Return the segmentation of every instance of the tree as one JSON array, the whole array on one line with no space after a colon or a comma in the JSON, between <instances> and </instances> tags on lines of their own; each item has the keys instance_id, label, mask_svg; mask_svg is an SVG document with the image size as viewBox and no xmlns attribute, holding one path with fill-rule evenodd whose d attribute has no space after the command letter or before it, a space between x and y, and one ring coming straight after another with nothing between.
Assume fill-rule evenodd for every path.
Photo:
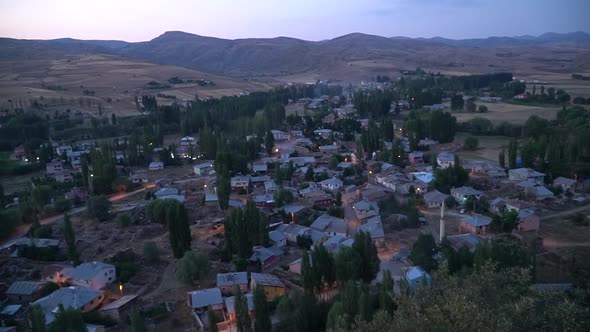
<instances>
[{"instance_id":1,"label":"tree","mask_svg":"<svg viewBox=\"0 0 590 332\"><path fill-rule=\"evenodd\" d=\"M361 263L361 257L359 253L352 248L348 247L343 247L338 252L335 257L335 273L336 277L339 281L344 282L350 280L358 280L360 277L360 272L359 267Z\"/></svg>"},{"instance_id":2,"label":"tree","mask_svg":"<svg viewBox=\"0 0 590 332\"><path fill-rule=\"evenodd\" d=\"M339 192L337 192L336 196L336 200L335 205L339 207L342 206L342 194L339 190Z\"/></svg>"},{"instance_id":3,"label":"tree","mask_svg":"<svg viewBox=\"0 0 590 332\"><path fill-rule=\"evenodd\" d=\"M66 242L68 255L69 260L73 262L76 266L79 262L79 257L76 246L75 233L69 215L65 213L64 218L64 231L63 229L64 237L64 241Z\"/></svg>"},{"instance_id":4,"label":"tree","mask_svg":"<svg viewBox=\"0 0 590 332\"><path fill-rule=\"evenodd\" d=\"M478 110L479 113L484 113L488 112L488 107L484 105L479 105Z\"/></svg>"},{"instance_id":5,"label":"tree","mask_svg":"<svg viewBox=\"0 0 590 332\"><path fill-rule=\"evenodd\" d=\"M472 136L469 136L465 138L463 148L467 150L474 150L478 147L479 143L478 139L476 137Z\"/></svg>"},{"instance_id":6,"label":"tree","mask_svg":"<svg viewBox=\"0 0 590 332\"><path fill-rule=\"evenodd\" d=\"M518 213L514 210L508 210L510 211L505 211L500 215L495 215L492 220L491 226L498 232L511 233L515 229L518 224L519 220Z\"/></svg>"},{"instance_id":7,"label":"tree","mask_svg":"<svg viewBox=\"0 0 590 332\"><path fill-rule=\"evenodd\" d=\"M60 304L57 312L55 316L55 320L50 324L49 329L50 332L87 332L86 325L83 319L82 313L80 310L70 307L66 309Z\"/></svg>"},{"instance_id":8,"label":"tree","mask_svg":"<svg viewBox=\"0 0 590 332\"><path fill-rule=\"evenodd\" d=\"M410 257L413 263L424 268L428 272L429 272L436 267L436 262L433 257L437 251L437 246L432 234L421 234L413 245Z\"/></svg>"},{"instance_id":9,"label":"tree","mask_svg":"<svg viewBox=\"0 0 590 332\"><path fill-rule=\"evenodd\" d=\"M458 110L462 110L464 106L464 102L463 97L462 95L456 95L451 98L451 110L455 111Z\"/></svg>"},{"instance_id":10,"label":"tree","mask_svg":"<svg viewBox=\"0 0 590 332\"><path fill-rule=\"evenodd\" d=\"M194 281L200 281L209 273L210 269L210 264L208 256L199 251L187 251L181 259L177 261L176 266L177 270L176 274L178 279L184 283L190 285L194 283Z\"/></svg>"},{"instance_id":11,"label":"tree","mask_svg":"<svg viewBox=\"0 0 590 332\"><path fill-rule=\"evenodd\" d=\"M508 151L508 164L510 169L513 169L517 167L517 162L516 164L517 159L518 143L518 141L514 139L510 141Z\"/></svg>"},{"instance_id":12,"label":"tree","mask_svg":"<svg viewBox=\"0 0 590 332\"><path fill-rule=\"evenodd\" d=\"M272 323L270 317L270 310L265 294L264 289L260 286L256 286L254 290L253 297L254 307L256 315L254 326L254 332L264 332L272 330Z\"/></svg>"},{"instance_id":13,"label":"tree","mask_svg":"<svg viewBox=\"0 0 590 332\"><path fill-rule=\"evenodd\" d=\"M304 290L309 292L313 291L314 287L315 287L314 282L315 277L314 276L314 270L312 269L308 252L305 249L302 256L301 271L303 287Z\"/></svg>"},{"instance_id":14,"label":"tree","mask_svg":"<svg viewBox=\"0 0 590 332\"><path fill-rule=\"evenodd\" d=\"M467 112L474 113L476 111L477 107L477 106L473 101L469 100L465 104L465 108Z\"/></svg>"},{"instance_id":15,"label":"tree","mask_svg":"<svg viewBox=\"0 0 590 332\"><path fill-rule=\"evenodd\" d=\"M160 254L159 249L157 245L154 241L148 241L144 243L143 248L143 254L146 260L153 263L159 261L159 258Z\"/></svg>"},{"instance_id":16,"label":"tree","mask_svg":"<svg viewBox=\"0 0 590 332\"><path fill-rule=\"evenodd\" d=\"M169 237L174 256L177 258L183 257L184 254L191 249L191 245L192 237L190 228L188 222L188 218L186 210L183 204L173 199L164 199L165 209L164 207L166 221L168 225Z\"/></svg>"},{"instance_id":17,"label":"tree","mask_svg":"<svg viewBox=\"0 0 590 332\"><path fill-rule=\"evenodd\" d=\"M274 136L270 130L268 131L267 131L264 138L264 142L266 149L266 151L268 155L272 155L274 146Z\"/></svg>"},{"instance_id":18,"label":"tree","mask_svg":"<svg viewBox=\"0 0 590 332\"><path fill-rule=\"evenodd\" d=\"M29 308L24 323L26 332L46 332L45 315L43 311L39 305L34 305Z\"/></svg>"},{"instance_id":19,"label":"tree","mask_svg":"<svg viewBox=\"0 0 590 332\"><path fill-rule=\"evenodd\" d=\"M112 203L106 197L101 195L102 196L93 196L88 199L87 204L87 212L89 216L96 219L100 221L104 221L110 219L110 211Z\"/></svg>"},{"instance_id":20,"label":"tree","mask_svg":"<svg viewBox=\"0 0 590 332\"><path fill-rule=\"evenodd\" d=\"M502 168L505 168L505 150L503 147L502 149L499 153L499 163Z\"/></svg>"},{"instance_id":21,"label":"tree","mask_svg":"<svg viewBox=\"0 0 590 332\"><path fill-rule=\"evenodd\" d=\"M230 181L229 176L218 174L217 179L217 191L219 206L222 210L226 210L229 206L229 201L231 189L231 185Z\"/></svg>"},{"instance_id":22,"label":"tree","mask_svg":"<svg viewBox=\"0 0 590 332\"><path fill-rule=\"evenodd\" d=\"M131 313L130 318L130 325L129 332L146 332L147 330L144 319L140 312L136 310Z\"/></svg>"},{"instance_id":23,"label":"tree","mask_svg":"<svg viewBox=\"0 0 590 332\"><path fill-rule=\"evenodd\" d=\"M246 299L239 287L236 287L234 307L235 307L236 322L237 330L240 332L252 332L252 325L250 317Z\"/></svg>"},{"instance_id":24,"label":"tree","mask_svg":"<svg viewBox=\"0 0 590 332\"><path fill-rule=\"evenodd\" d=\"M305 181L313 181L314 179L314 171L312 165L308 166L305 175Z\"/></svg>"},{"instance_id":25,"label":"tree","mask_svg":"<svg viewBox=\"0 0 590 332\"><path fill-rule=\"evenodd\" d=\"M373 243L370 233L361 231L359 231L355 236L354 241L351 248L356 251L361 259L358 267L361 279L368 283L369 283L374 279L378 272L380 267L380 262L375 245Z\"/></svg>"}]
</instances>

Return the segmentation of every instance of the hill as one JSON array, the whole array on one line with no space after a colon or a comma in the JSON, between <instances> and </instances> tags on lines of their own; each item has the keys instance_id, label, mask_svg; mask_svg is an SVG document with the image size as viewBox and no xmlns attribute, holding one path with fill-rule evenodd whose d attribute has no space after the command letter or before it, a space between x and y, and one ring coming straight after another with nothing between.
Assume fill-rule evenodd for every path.
<instances>
[{"instance_id":1,"label":"hill","mask_svg":"<svg viewBox=\"0 0 590 332\"><path fill-rule=\"evenodd\" d=\"M510 71L520 76L548 73L561 73L584 72L590 68L590 35L583 32L565 34L549 33L536 37L529 36L511 37L493 37L482 39L453 40L437 37L431 39L398 37L390 38L359 33L354 33L328 40L316 42L285 37L237 39L233 40L202 36L178 31L169 31L150 41L133 43L117 41L89 41L69 39L47 40L30 40L0 39L0 61L21 60L58 59L70 54L107 54L159 64L180 66L210 73L257 80L310 81L319 79L349 82L369 79L384 74L396 77L401 70L413 69L418 66L437 72L459 74Z\"/></svg>"}]
</instances>

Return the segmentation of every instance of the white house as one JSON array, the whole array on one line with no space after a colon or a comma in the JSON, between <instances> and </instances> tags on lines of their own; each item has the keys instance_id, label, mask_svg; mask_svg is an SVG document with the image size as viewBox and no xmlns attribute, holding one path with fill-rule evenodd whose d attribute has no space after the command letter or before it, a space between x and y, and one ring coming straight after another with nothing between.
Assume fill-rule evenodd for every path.
<instances>
[{"instance_id":1,"label":"white house","mask_svg":"<svg viewBox=\"0 0 590 332\"><path fill-rule=\"evenodd\" d=\"M231 178L231 186L232 190L247 190L250 184L250 176L235 176Z\"/></svg>"},{"instance_id":2,"label":"white house","mask_svg":"<svg viewBox=\"0 0 590 332\"><path fill-rule=\"evenodd\" d=\"M271 130L271 132L275 141L280 141L289 139L288 138L288 134L282 131L278 130Z\"/></svg>"},{"instance_id":3,"label":"white house","mask_svg":"<svg viewBox=\"0 0 590 332\"><path fill-rule=\"evenodd\" d=\"M319 232L322 232L330 236L338 236L347 237L347 224L345 220L340 218L334 217L327 214L323 214L314 221L310 226L310 228Z\"/></svg>"},{"instance_id":4,"label":"white house","mask_svg":"<svg viewBox=\"0 0 590 332\"><path fill-rule=\"evenodd\" d=\"M194 166L193 167L193 171L195 175L203 176L211 174L210 173L212 169L213 171L213 161L207 161Z\"/></svg>"},{"instance_id":5,"label":"white house","mask_svg":"<svg viewBox=\"0 0 590 332\"><path fill-rule=\"evenodd\" d=\"M542 185L544 181L545 174L534 170L529 168L520 168L514 169L509 170L508 179L516 181L527 181L536 183Z\"/></svg>"},{"instance_id":6,"label":"white house","mask_svg":"<svg viewBox=\"0 0 590 332\"><path fill-rule=\"evenodd\" d=\"M321 188L325 190L335 191L340 190L343 186L343 182L339 179L335 178L332 178L321 181L320 184Z\"/></svg>"},{"instance_id":7,"label":"white house","mask_svg":"<svg viewBox=\"0 0 590 332\"><path fill-rule=\"evenodd\" d=\"M465 187L453 188L451 190L451 194L459 204L462 204L466 202L469 197L474 197L478 200L483 194L482 192L472 188L464 186Z\"/></svg>"},{"instance_id":8,"label":"white house","mask_svg":"<svg viewBox=\"0 0 590 332\"><path fill-rule=\"evenodd\" d=\"M164 163L160 161L154 161L149 164L149 170L151 171L160 170L164 169Z\"/></svg>"},{"instance_id":9,"label":"white house","mask_svg":"<svg viewBox=\"0 0 590 332\"><path fill-rule=\"evenodd\" d=\"M442 152L437 155L437 162L438 166L444 169L454 165L455 157L453 153L447 152Z\"/></svg>"},{"instance_id":10,"label":"white house","mask_svg":"<svg viewBox=\"0 0 590 332\"><path fill-rule=\"evenodd\" d=\"M115 266L100 262L86 262L88 263L83 263L74 268L66 268L61 271L61 279L68 281L72 284L78 286L90 288L95 290L99 290L104 288L108 285L115 281L116 277L115 270Z\"/></svg>"}]
</instances>

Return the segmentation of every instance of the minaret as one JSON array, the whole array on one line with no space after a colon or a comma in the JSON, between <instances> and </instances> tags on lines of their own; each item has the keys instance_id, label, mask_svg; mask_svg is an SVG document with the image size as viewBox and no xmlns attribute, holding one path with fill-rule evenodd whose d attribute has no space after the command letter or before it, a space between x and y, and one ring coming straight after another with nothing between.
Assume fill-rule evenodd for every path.
<instances>
[{"instance_id":1,"label":"minaret","mask_svg":"<svg viewBox=\"0 0 590 332\"><path fill-rule=\"evenodd\" d=\"M445 236L445 226L444 219L445 205L444 200L441 206L441 218L440 218L439 243L443 243L442 242Z\"/></svg>"}]
</instances>

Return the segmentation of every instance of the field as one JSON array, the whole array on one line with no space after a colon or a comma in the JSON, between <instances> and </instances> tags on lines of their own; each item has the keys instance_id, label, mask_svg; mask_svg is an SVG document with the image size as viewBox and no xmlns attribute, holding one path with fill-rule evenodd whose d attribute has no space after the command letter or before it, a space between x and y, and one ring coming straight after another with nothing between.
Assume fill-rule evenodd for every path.
<instances>
[{"instance_id":1,"label":"field","mask_svg":"<svg viewBox=\"0 0 590 332\"><path fill-rule=\"evenodd\" d=\"M562 89L569 93L572 99L579 96L589 98L590 96L590 81L576 80L571 78L571 74L544 74L542 75L530 75L522 78L528 80L537 80L547 82L545 85L545 92L549 87L553 87L557 89ZM532 94L533 85L531 84L527 84L527 91ZM589 76L590 72L579 72L585 76ZM536 93L540 93L540 86L537 86Z\"/></svg>"},{"instance_id":2,"label":"field","mask_svg":"<svg viewBox=\"0 0 590 332\"><path fill-rule=\"evenodd\" d=\"M561 108L557 106L544 107L534 106L519 105L501 102L502 103L486 103L476 102L477 105L484 105L488 107L488 113L453 113L458 122L464 122L472 119L478 117L486 118L495 123L506 121L513 124L523 124L530 116L535 115L548 119L553 119L557 113Z\"/></svg>"},{"instance_id":3,"label":"field","mask_svg":"<svg viewBox=\"0 0 590 332\"><path fill-rule=\"evenodd\" d=\"M102 113L107 115L112 112L123 116L137 114L134 96L155 95L175 96L177 99L158 97L159 104L168 104L174 101L182 102L194 99L195 95L202 98L236 95L245 92L270 89L269 84L255 83L208 74L180 67L153 64L124 59L108 55L79 55L57 60L23 61L13 62L0 62L0 109L11 109L20 103L27 106L33 101L49 105L48 110L72 109L94 114L99 113L99 103L103 109ZM196 83L171 84L167 81L173 77L178 77L183 80L201 80L212 81L214 85L202 86ZM153 81L161 84L157 89L149 88L148 83Z\"/></svg>"},{"instance_id":4,"label":"field","mask_svg":"<svg viewBox=\"0 0 590 332\"><path fill-rule=\"evenodd\" d=\"M500 150L501 151L502 147L506 147L508 144L509 138L504 136L476 136L465 133L460 132L455 135L454 143L459 144L463 144L465 138L469 136L475 136L479 141L479 148L473 151L469 151L461 150L456 153L463 159L484 159L488 160L497 161Z\"/></svg>"}]
</instances>

